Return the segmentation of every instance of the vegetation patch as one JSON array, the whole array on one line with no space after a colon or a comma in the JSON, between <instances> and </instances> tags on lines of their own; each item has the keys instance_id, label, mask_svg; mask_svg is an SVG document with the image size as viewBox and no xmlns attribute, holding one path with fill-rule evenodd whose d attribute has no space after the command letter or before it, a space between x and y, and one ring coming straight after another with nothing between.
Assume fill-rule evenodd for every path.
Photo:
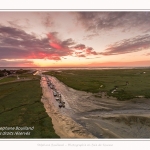
<instances>
[{"instance_id":1,"label":"vegetation patch","mask_svg":"<svg viewBox=\"0 0 150 150\"><path fill-rule=\"evenodd\" d=\"M149 93L150 87L150 68L145 68L147 69L117 69L97 70L62 70L61 72L55 71L46 72L45 74L54 76L64 83L68 86L77 90L85 91L94 93L105 92L110 96L116 97L119 100L126 100L131 99L140 95L144 96L142 97L150 98L150 91Z\"/></svg>"},{"instance_id":2,"label":"vegetation patch","mask_svg":"<svg viewBox=\"0 0 150 150\"><path fill-rule=\"evenodd\" d=\"M41 92L40 81L38 80L31 80L27 81L23 81L11 83L3 84L0 85L0 128L3 127L15 127L13 128L20 127L32 127L33 130L20 130L22 131L17 130L13 131L9 130L10 131L4 130L5 131L0 130L0 138L59 138L59 136L54 131L51 119L47 114L41 101L42 91ZM7 135L5 134L6 132L13 133L13 135ZM14 134L18 132L19 134L17 135ZM21 132L24 135L20 135Z\"/></svg>"}]
</instances>

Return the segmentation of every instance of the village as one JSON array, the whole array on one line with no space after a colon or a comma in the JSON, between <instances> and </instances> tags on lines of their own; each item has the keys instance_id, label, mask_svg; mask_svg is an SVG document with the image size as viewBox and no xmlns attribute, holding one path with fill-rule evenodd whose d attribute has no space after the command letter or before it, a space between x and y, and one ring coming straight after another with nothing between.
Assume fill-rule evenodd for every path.
<instances>
[{"instance_id":1,"label":"village","mask_svg":"<svg viewBox=\"0 0 150 150\"><path fill-rule=\"evenodd\" d=\"M2 69L4 70L0 70L0 77L6 77L7 76L16 74L16 70L10 70Z\"/></svg>"},{"instance_id":2,"label":"village","mask_svg":"<svg viewBox=\"0 0 150 150\"><path fill-rule=\"evenodd\" d=\"M2 82L6 82L18 80L19 81L24 80L28 80L29 78L29 76L27 75L33 74L33 76L36 71L34 70L28 70L22 69L14 70L10 70L2 69L4 70L0 70L0 81Z\"/></svg>"}]
</instances>

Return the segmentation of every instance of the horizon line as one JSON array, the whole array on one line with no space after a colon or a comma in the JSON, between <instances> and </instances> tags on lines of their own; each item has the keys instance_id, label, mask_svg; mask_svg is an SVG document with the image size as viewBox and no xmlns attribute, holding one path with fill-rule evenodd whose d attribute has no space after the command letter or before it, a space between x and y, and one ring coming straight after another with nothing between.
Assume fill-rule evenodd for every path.
<instances>
[{"instance_id":1,"label":"horizon line","mask_svg":"<svg viewBox=\"0 0 150 150\"><path fill-rule=\"evenodd\" d=\"M14 67L10 66L6 66L8 67L0 67L1 68L134 68L132 67L137 68L149 68L150 66L113 66L115 67L111 66L105 66L91 67L85 67L87 66L83 67L61 67L63 66L59 67L60 66L56 67L33 67L35 66L31 67L25 67L21 66L21 67L16 66L18 67L12 66Z\"/></svg>"}]
</instances>

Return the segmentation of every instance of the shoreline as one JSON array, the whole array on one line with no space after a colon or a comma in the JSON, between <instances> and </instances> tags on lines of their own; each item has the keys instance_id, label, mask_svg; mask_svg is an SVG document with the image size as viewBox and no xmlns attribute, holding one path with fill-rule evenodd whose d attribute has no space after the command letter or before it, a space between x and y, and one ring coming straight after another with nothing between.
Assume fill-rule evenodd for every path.
<instances>
[{"instance_id":1,"label":"shoreline","mask_svg":"<svg viewBox=\"0 0 150 150\"><path fill-rule=\"evenodd\" d=\"M149 99L144 99L142 98L129 101L119 101L113 98L108 98L104 96L103 98L97 98L91 93L80 91L75 90L67 86L56 78L48 75L49 78L55 86L55 87L62 95L63 100L67 103L65 109L60 109L56 104L56 100L50 96L52 93L50 95L50 88L46 87L42 84L41 84L44 97L41 99L48 114L52 119L52 120L56 134L60 135L61 138L101 138L99 139L108 138L145 138L150 137L150 133L148 132L150 129L150 119L148 115L150 111L149 107L150 103ZM140 128L140 133L139 131Z\"/></svg>"},{"instance_id":2,"label":"shoreline","mask_svg":"<svg viewBox=\"0 0 150 150\"><path fill-rule=\"evenodd\" d=\"M53 126L54 129L56 134L60 136L60 138L97 138L94 136L85 129L79 124L73 120L73 119L66 115L61 113L59 110L59 108L56 108L56 107L52 101L51 99L51 95L49 93L49 87L44 86L44 85L41 80L41 84L43 96L42 95L41 102L42 102L47 113L52 120Z\"/></svg>"}]
</instances>

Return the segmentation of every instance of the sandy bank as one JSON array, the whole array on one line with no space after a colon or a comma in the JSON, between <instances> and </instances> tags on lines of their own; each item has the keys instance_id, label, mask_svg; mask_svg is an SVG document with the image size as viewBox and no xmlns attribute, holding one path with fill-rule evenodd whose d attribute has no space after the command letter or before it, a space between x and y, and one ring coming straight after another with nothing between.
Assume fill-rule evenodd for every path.
<instances>
[{"instance_id":1,"label":"sandy bank","mask_svg":"<svg viewBox=\"0 0 150 150\"><path fill-rule=\"evenodd\" d=\"M43 93L43 96L41 100L44 105L45 109L48 114L52 119L52 121L56 134L60 136L62 138L97 138L95 137L80 125L77 123L72 119L60 110L60 109L56 104L56 103L52 94L52 92L48 86L47 87L46 81L41 81L41 85Z\"/></svg>"},{"instance_id":2,"label":"sandy bank","mask_svg":"<svg viewBox=\"0 0 150 150\"><path fill-rule=\"evenodd\" d=\"M50 89L44 85L44 80L41 84L43 91L43 96L42 101L47 112L52 119L53 120L54 128L56 132L60 137L65 138L96 138L94 137L101 138L150 138L150 123L149 119L150 109L150 100L148 99L138 98L133 100L127 101L119 101L113 98L108 98L104 95L101 99L96 97L91 93L84 92L82 91L78 91L68 87L54 77L48 77L54 83L55 87L62 95L63 100L66 102L66 109L59 109L57 105L55 100L51 97L52 93L50 95Z\"/></svg>"}]
</instances>

